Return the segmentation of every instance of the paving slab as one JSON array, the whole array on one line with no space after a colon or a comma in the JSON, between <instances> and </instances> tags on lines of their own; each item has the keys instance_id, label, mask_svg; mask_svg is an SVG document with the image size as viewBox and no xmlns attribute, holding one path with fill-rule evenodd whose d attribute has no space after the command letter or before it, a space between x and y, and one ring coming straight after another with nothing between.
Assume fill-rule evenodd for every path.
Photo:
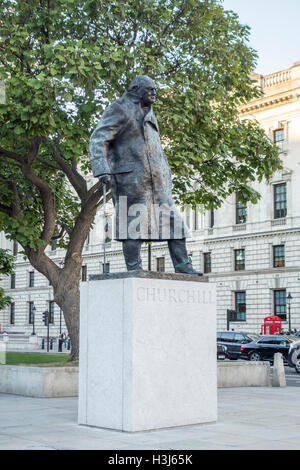
<instances>
[{"instance_id":1,"label":"paving slab","mask_svg":"<svg viewBox=\"0 0 300 470\"><path fill-rule=\"evenodd\" d=\"M300 450L300 415L297 410L299 398L299 387L274 388L270 387L260 388L227 388L218 390L218 421L215 423L134 433L127 433L77 425L77 398L35 398L12 395L0 394L0 450L71 450L75 449L90 450L261 450Z\"/></svg>"}]
</instances>

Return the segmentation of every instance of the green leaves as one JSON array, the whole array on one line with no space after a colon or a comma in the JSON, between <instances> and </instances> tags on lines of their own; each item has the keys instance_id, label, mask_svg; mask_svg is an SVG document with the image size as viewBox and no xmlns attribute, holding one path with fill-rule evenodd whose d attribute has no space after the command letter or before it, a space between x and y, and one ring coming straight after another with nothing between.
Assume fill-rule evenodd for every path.
<instances>
[{"instance_id":1,"label":"green leaves","mask_svg":"<svg viewBox=\"0 0 300 470\"><path fill-rule=\"evenodd\" d=\"M9 254L6 250L2 249L0 249L0 274L5 275L9 275L13 274L14 270L14 260L13 256ZM3 288L0 287L0 310L4 309L6 306L10 304L11 300L10 296L6 296L5 297ZM0 279L1 281L1 276Z\"/></svg>"},{"instance_id":2,"label":"green leaves","mask_svg":"<svg viewBox=\"0 0 300 470\"><path fill-rule=\"evenodd\" d=\"M281 166L277 151L256 122L239 121L238 105L259 95L249 76L256 63L257 54L248 46L249 28L240 24L236 13L224 11L218 0L115 0L111 2L88 0L62 0L40 1L2 0L0 7L1 66L0 79L5 81L7 98L5 105L0 106L0 147L23 156L28 154L31 140L37 136L42 137L38 157L33 164L33 170L49 187L55 202L56 236L63 225L72 231L81 203L67 185L71 183L53 157L53 146L58 141L62 159L71 168L75 165L84 177L90 172L88 149L89 137L105 107L122 94L134 76L138 74L147 74L156 80L159 94L155 109L165 150L173 171L174 195L179 204L201 204L205 207L218 206L234 191L241 195L241 199L257 201L258 194L251 189L251 181L267 178ZM18 162L0 157L0 174L6 183L0 183L0 195L8 206L14 202L15 193L7 190L8 180L15 183L20 202L21 221L6 215L0 219L1 228L23 244L38 249L45 220L40 192L25 180ZM69 243L66 234L63 244Z\"/></svg>"},{"instance_id":3,"label":"green leaves","mask_svg":"<svg viewBox=\"0 0 300 470\"><path fill-rule=\"evenodd\" d=\"M2 249L0 249L0 274L9 275L13 273L14 271L14 260L13 256L9 254L6 250Z\"/></svg>"}]
</instances>

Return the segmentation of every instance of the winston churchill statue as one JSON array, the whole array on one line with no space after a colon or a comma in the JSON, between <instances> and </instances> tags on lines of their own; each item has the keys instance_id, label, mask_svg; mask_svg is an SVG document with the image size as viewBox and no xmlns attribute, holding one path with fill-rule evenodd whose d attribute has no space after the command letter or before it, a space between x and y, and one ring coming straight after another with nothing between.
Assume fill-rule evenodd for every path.
<instances>
[{"instance_id":1,"label":"winston churchill statue","mask_svg":"<svg viewBox=\"0 0 300 470\"><path fill-rule=\"evenodd\" d=\"M137 76L131 83L128 89L123 96L107 107L90 139L90 156L92 169L94 176L104 183L109 183L114 204L116 221L115 227L115 239L123 242L123 251L128 271L142 269L140 254L141 241L167 241L175 272L201 275L202 273L194 270L188 258L186 247L186 239L190 234L173 201L171 190L172 185L170 168L161 144L158 124L152 108L153 103L156 97L156 86L152 79L147 76Z\"/></svg>"}]
</instances>

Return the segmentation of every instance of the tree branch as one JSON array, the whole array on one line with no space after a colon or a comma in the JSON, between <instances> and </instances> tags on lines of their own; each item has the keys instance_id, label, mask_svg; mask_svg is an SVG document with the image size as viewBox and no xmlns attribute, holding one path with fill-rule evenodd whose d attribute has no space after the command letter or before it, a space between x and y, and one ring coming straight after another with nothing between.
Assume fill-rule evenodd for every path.
<instances>
[{"instance_id":1,"label":"tree branch","mask_svg":"<svg viewBox=\"0 0 300 470\"><path fill-rule=\"evenodd\" d=\"M4 204L0 203L0 212L1 212L7 215L12 216L12 207L10 206L5 206Z\"/></svg>"},{"instance_id":2,"label":"tree branch","mask_svg":"<svg viewBox=\"0 0 300 470\"><path fill-rule=\"evenodd\" d=\"M42 250L36 250L26 247L22 245L27 256L31 264L48 279L50 280L53 287L57 287L57 283L60 281L58 276L61 270Z\"/></svg>"},{"instance_id":3,"label":"tree branch","mask_svg":"<svg viewBox=\"0 0 300 470\"><path fill-rule=\"evenodd\" d=\"M60 232L57 236L53 236L52 239L53 240L58 240L58 239L62 238L65 232L65 228L63 224L62 224Z\"/></svg>"},{"instance_id":4,"label":"tree branch","mask_svg":"<svg viewBox=\"0 0 300 470\"><path fill-rule=\"evenodd\" d=\"M13 201L10 206L6 206L5 204L1 204L0 211L3 212L12 217L19 219L22 217L21 212L19 196L16 183L15 181L9 180L0 176L0 179L3 184L8 188L8 190L12 192L13 196Z\"/></svg>"},{"instance_id":5,"label":"tree branch","mask_svg":"<svg viewBox=\"0 0 300 470\"><path fill-rule=\"evenodd\" d=\"M44 165L48 167L56 170L60 170L60 167L38 156L36 158L37 162L38 161Z\"/></svg>"},{"instance_id":6,"label":"tree branch","mask_svg":"<svg viewBox=\"0 0 300 470\"><path fill-rule=\"evenodd\" d=\"M87 191L87 186L86 181L82 176L77 170L77 163L75 158L73 158L72 161L72 169L76 177L79 182L81 187L83 188L86 193Z\"/></svg>"},{"instance_id":7,"label":"tree branch","mask_svg":"<svg viewBox=\"0 0 300 470\"><path fill-rule=\"evenodd\" d=\"M163 37L166 32L167 32L171 25L172 25L176 24L178 20L182 15L186 6L186 0L183 0L183 1L180 7L178 12L175 16L175 18L172 18L172 19L165 27L160 34L160 37Z\"/></svg>"},{"instance_id":8,"label":"tree branch","mask_svg":"<svg viewBox=\"0 0 300 470\"><path fill-rule=\"evenodd\" d=\"M29 152L28 153L24 159L24 161L27 165L31 166L31 165L37 156L41 142L42 139L39 137L35 137L31 140Z\"/></svg>"},{"instance_id":9,"label":"tree branch","mask_svg":"<svg viewBox=\"0 0 300 470\"><path fill-rule=\"evenodd\" d=\"M66 175L69 181L74 188L81 200L85 200L87 189L85 180L81 177L75 169L75 171L67 164L59 147L56 143L52 148L52 155L55 160L59 165L61 169Z\"/></svg>"},{"instance_id":10,"label":"tree branch","mask_svg":"<svg viewBox=\"0 0 300 470\"><path fill-rule=\"evenodd\" d=\"M74 262L78 263L82 256L82 249L97 211L98 205L100 199L103 194L103 187L99 181L88 192L89 196L82 207L81 211L77 218L72 232L70 235L70 240L66 255L66 261L65 265L68 266Z\"/></svg>"},{"instance_id":11,"label":"tree branch","mask_svg":"<svg viewBox=\"0 0 300 470\"><path fill-rule=\"evenodd\" d=\"M15 153L2 148L1 146L0 148L0 155L4 155L3 156L17 161L21 163L23 163L23 159L25 158Z\"/></svg>"},{"instance_id":12,"label":"tree branch","mask_svg":"<svg viewBox=\"0 0 300 470\"><path fill-rule=\"evenodd\" d=\"M14 196L14 201L12 205L12 217L14 217L18 219L20 219L22 218L22 214L21 209L19 195L17 187L15 180L13 183L12 181L12 189Z\"/></svg>"},{"instance_id":13,"label":"tree branch","mask_svg":"<svg viewBox=\"0 0 300 470\"><path fill-rule=\"evenodd\" d=\"M45 247L49 243L51 239L55 229L55 209L51 191L47 183L41 178L36 175L33 171L31 167L32 163L36 157L39 149L40 142L40 138L34 138L31 143L30 150L28 154L24 159L22 167L22 171L25 178L38 188L41 196L44 214L44 225L42 233L41 238L45 243Z\"/></svg>"}]
</instances>

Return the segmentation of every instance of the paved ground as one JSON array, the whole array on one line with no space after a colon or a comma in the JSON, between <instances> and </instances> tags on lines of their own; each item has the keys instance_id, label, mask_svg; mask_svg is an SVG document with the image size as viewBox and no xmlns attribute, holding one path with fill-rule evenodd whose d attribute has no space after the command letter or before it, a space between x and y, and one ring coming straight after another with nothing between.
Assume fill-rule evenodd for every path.
<instances>
[{"instance_id":1,"label":"paved ground","mask_svg":"<svg viewBox=\"0 0 300 470\"><path fill-rule=\"evenodd\" d=\"M191 426L130 434L81 426L77 426L77 398L42 399L0 394L0 449L38 449L42 450L55 449L67 450L71 449L138 450L146 449L153 450L187 450L236 449L300 450L299 388L290 386L285 388L231 388L219 390L219 415L217 423L205 425Z\"/></svg>"}]
</instances>

